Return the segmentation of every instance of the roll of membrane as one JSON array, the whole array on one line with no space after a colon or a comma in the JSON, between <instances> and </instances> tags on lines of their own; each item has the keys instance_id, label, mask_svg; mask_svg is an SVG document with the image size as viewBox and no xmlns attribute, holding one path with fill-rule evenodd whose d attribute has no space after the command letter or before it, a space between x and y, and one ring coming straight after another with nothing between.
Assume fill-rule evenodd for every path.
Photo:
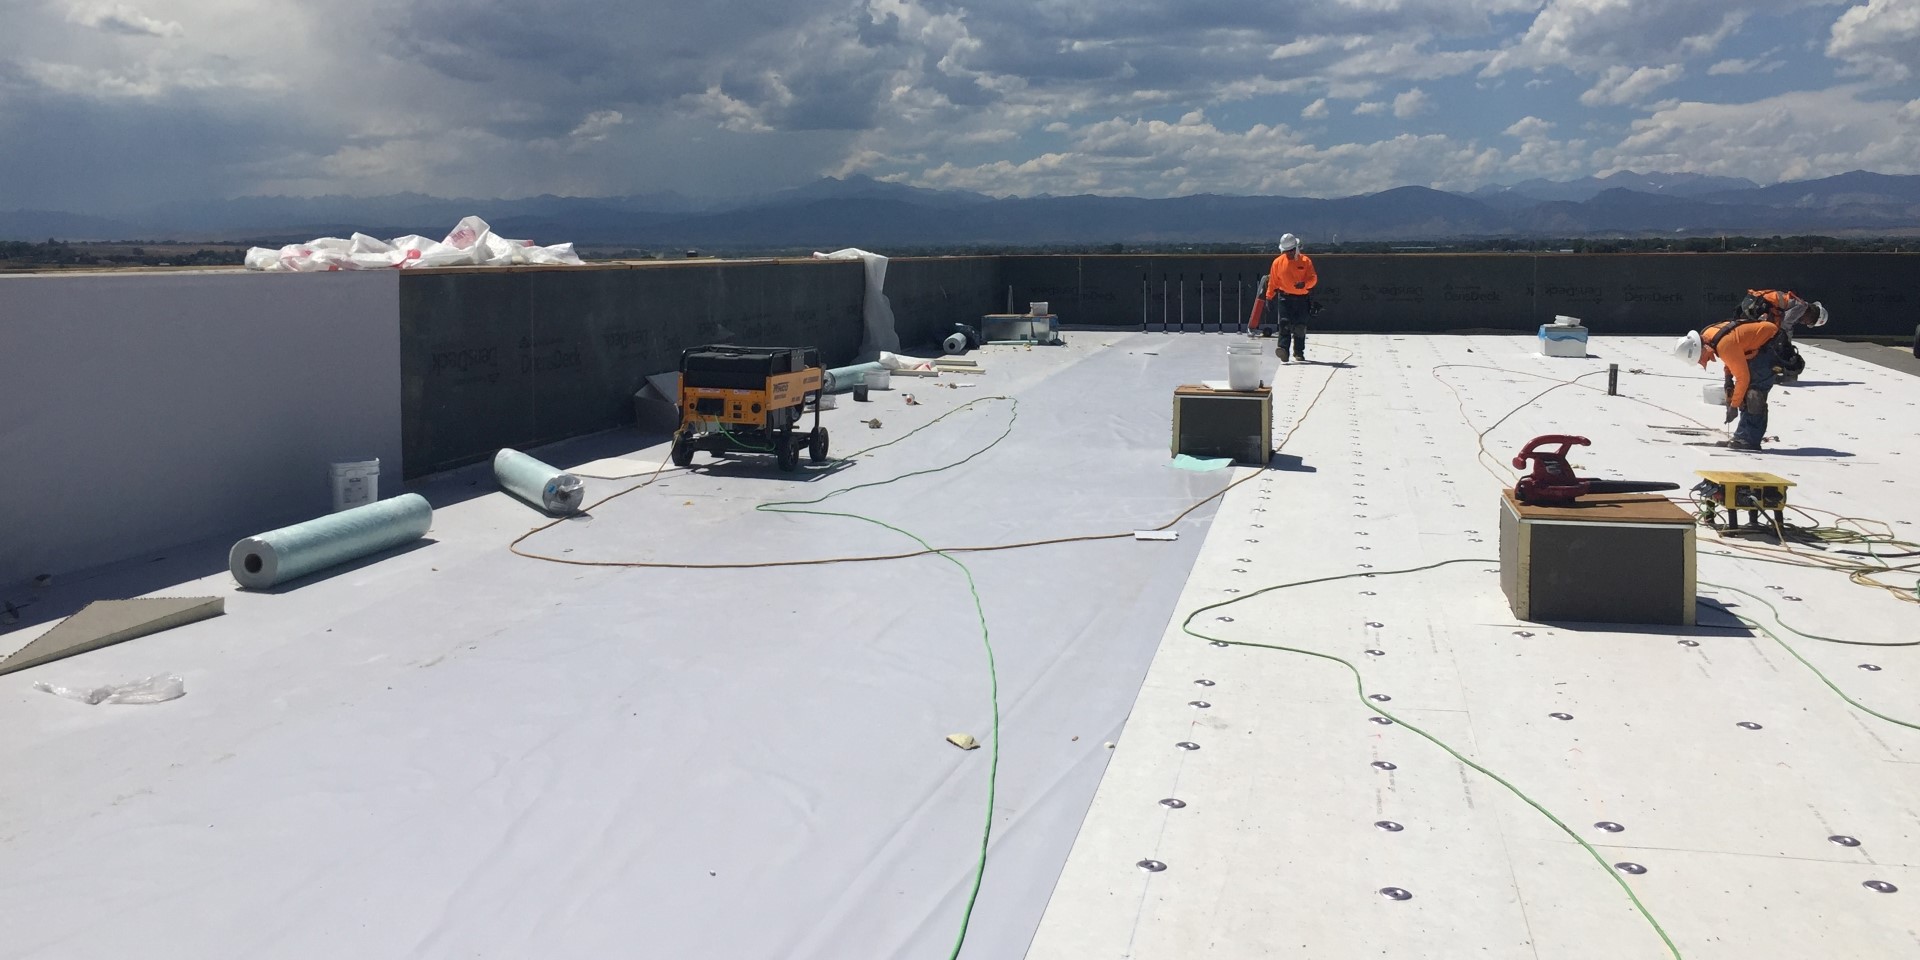
<instances>
[{"instance_id":1,"label":"roll of membrane","mask_svg":"<svg viewBox=\"0 0 1920 960\"><path fill-rule=\"evenodd\" d=\"M850 392L857 385L864 381L866 372L881 371L887 369L879 362L871 362L824 370L822 392L828 394L836 394Z\"/></svg>"},{"instance_id":2,"label":"roll of membrane","mask_svg":"<svg viewBox=\"0 0 1920 960\"><path fill-rule=\"evenodd\" d=\"M569 515L579 511L584 495L584 484L579 478L518 451L504 448L497 452L493 464L495 475L501 487L524 501L555 515Z\"/></svg>"},{"instance_id":3,"label":"roll of membrane","mask_svg":"<svg viewBox=\"0 0 1920 960\"><path fill-rule=\"evenodd\" d=\"M406 494L239 540L230 551L230 572L244 589L264 589L319 571L397 547L423 537L431 526L433 508L418 494Z\"/></svg>"}]
</instances>

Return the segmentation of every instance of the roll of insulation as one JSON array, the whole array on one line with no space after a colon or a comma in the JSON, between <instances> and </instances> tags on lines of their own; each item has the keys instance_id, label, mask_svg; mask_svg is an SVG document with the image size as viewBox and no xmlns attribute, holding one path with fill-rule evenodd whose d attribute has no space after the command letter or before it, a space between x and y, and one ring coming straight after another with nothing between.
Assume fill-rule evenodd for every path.
<instances>
[{"instance_id":1,"label":"roll of insulation","mask_svg":"<svg viewBox=\"0 0 1920 960\"><path fill-rule=\"evenodd\" d=\"M822 393L835 394L849 392L857 384L863 381L864 376L867 372L885 370L884 366L876 362L859 364L824 370Z\"/></svg>"},{"instance_id":2,"label":"roll of insulation","mask_svg":"<svg viewBox=\"0 0 1920 960\"><path fill-rule=\"evenodd\" d=\"M504 448L497 452L493 464L495 475L501 487L524 501L557 515L567 515L577 512L583 501L584 485L581 479L516 450Z\"/></svg>"},{"instance_id":3,"label":"roll of insulation","mask_svg":"<svg viewBox=\"0 0 1920 960\"><path fill-rule=\"evenodd\" d=\"M417 494L406 494L239 540L230 551L230 572L244 589L265 589L302 576L396 547L423 537L431 526L432 510L427 501Z\"/></svg>"},{"instance_id":4,"label":"roll of insulation","mask_svg":"<svg viewBox=\"0 0 1920 960\"><path fill-rule=\"evenodd\" d=\"M967 339L964 334L956 332L947 336L943 342L943 350L948 354L965 354L967 346Z\"/></svg>"}]
</instances>

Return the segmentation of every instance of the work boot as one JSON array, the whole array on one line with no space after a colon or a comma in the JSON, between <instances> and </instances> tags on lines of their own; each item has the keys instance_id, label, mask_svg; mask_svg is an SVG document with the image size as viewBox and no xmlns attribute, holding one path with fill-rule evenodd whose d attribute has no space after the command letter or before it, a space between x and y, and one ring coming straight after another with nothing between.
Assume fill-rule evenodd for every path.
<instances>
[{"instance_id":1,"label":"work boot","mask_svg":"<svg viewBox=\"0 0 1920 960\"><path fill-rule=\"evenodd\" d=\"M1275 355L1281 358L1283 363L1290 363L1290 357L1285 345L1278 345L1275 350Z\"/></svg>"},{"instance_id":2,"label":"work boot","mask_svg":"<svg viewBox=\"0 0 1920 960\"><path fill-rule=\"evenodd\" d=\"M1726 449L1732 450L1751 451L1759 451L1762 447L1757 443L1752 443L1740 440L1729 440L1725 445Z\"/></svg>"}]
</instances>

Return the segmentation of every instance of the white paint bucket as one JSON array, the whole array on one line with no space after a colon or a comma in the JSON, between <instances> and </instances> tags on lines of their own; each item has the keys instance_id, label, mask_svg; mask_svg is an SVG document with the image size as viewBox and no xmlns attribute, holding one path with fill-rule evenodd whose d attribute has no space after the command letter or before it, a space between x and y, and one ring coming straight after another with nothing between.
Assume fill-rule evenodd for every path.
<instances>
[{"instance_id":1,"label":"white paint bucket","mask_svg":"<svg viewBox=\"0 0 1920 960\"><path fill-rule=\"evenodd\" d=\"M368 460L335 462L331 464L329 473L332 492L332 512L339 512L378 501L377 488L381 462L376 458Z\"/></svg>"},{"instance_id":2,"label":"white paint bucket","mask_svg":"<svg viewBox=\"0 0 1920 960\"><path fill-rule=\"evenodd\" d=\"M1261 361L1258 343L1236 343L1229 346L1228 367L1228 379L1230 389L1236 391L1251 391L1259 388Z\"/></svg>"},{"instance_id":3,"label":"white paint bucket","mask_svg":"<svg viewBox=\"0 0 1920 960\"><path fill-rule=\"evenodd\" d=\"M871 390L890 390L890 370L884 369L865 371L864 378L864 384Z\"/></svg>"}]
</instances>

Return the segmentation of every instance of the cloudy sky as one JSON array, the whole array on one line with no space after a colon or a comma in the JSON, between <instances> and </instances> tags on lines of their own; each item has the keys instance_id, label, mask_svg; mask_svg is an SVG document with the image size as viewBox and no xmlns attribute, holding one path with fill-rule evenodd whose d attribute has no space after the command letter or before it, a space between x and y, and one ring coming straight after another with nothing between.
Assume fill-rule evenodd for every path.
<instances>
[{"instance_id":1,"label":"cloudy sky","mask_svg":"<svg viewBox=\"0 0 1920 960\"><path fill-rule=\"evenodd\" d=\"M1771 182L1856 170L1920 172L1920 0L1317 0L1311 3L1220 0L719 0L710 3L618 0L0 0L0 206L112 212L155 200L272 194L424 192L442 196L609 195L673 190L704 196L756 193L848 173L999 194L1082 193L1165 196L1202 192L1336 196L1416 183L1450 190L1538 176L1560 179L1627 169L1708 172Z\"/></svg>"}]
</instances>

